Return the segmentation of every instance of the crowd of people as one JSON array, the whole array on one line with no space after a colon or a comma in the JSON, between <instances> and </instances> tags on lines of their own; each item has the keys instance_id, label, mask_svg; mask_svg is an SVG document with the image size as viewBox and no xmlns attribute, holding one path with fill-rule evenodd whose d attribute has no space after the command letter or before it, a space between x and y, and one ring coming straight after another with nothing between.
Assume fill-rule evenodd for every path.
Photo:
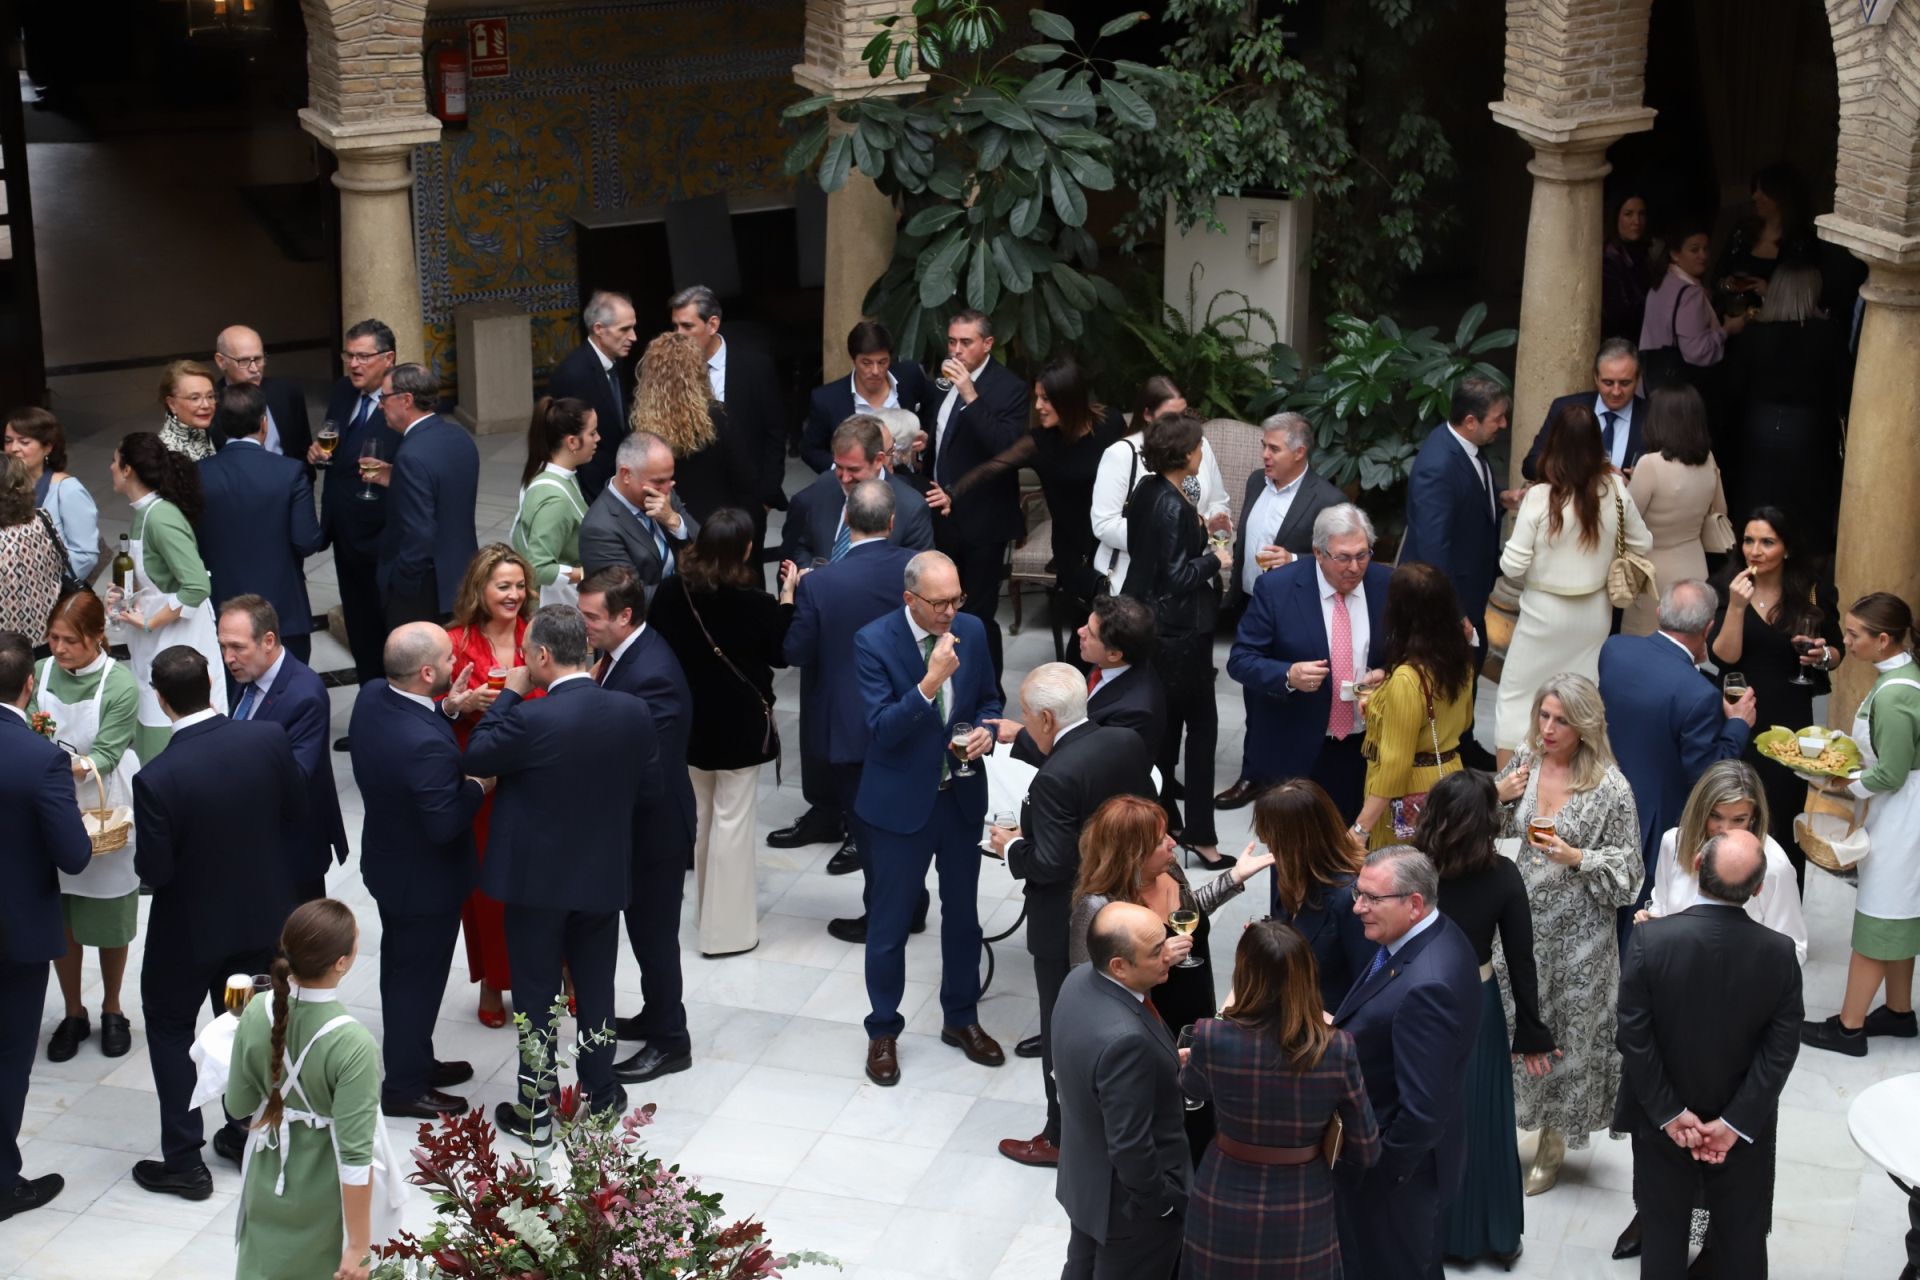
<instances>
[{"instance_id":1,"label":"crowd of people","mask_svg":"<svg viewBox=\"0 0 1920 1280\"><path fill-rule=\"evenodd\" d=\"M133 526L110 556L54 415L32 408L8 416L0 496L0 797L21 836L0 862L0 1217L50 1201L61 1175L22 1177L16 1139L50 962L66 1006L45 1052L65 1061L93 1034L81 979L86 947L100 953L100 1050L125 1055L134 1034L119 991L144 889L151 894L139 1004L161 1114L162 1158L133 1166L140 1187L199 1200L212 1193L191 1053L200 1012L238 972L272 989L242 1016L215 1154L246 1166L240 1274L364 1277L371 1240L365 1176L379 1119L464 1113L472 1064L438 1059L432 1034L462 936L479 1019L609 1030L579 1055L579 1092L594 1111L625 1111L627 1088L695 1066L681 990L679 918L691 870L699 951L724 958L758 946L758 846L838 845L827 872L859 875L859 908L825 929L864 950L868 1080L885 1088L929 1064L903 1059L905 951L938 894L940 1042L987 1069L1008 1058L979 1015L983 851L1022 884L1041 1029L1012 1052L1039 1060L1045 1128L999 1143L1014 1162L1053 1169L1072 1228L1067 1277L1419 1276L1448 1258L1517 1257L1526 1197L1554 1187L1566 1152L1606 1130L1634 1141L1636 1217L1617 1246L1653 1276L1684 1272L1690 1232L1727 1275L1764 1274L1777 1097L1801 1044L1858 1056L1874 1036L1913 1037L1912 960L1920 948L1920 850L1905 820L1920 731L1909 607L1885 592L1840 607L1818 552L1832 513L1758 501L1730 520L1706 396L1682 378L1641 398L1642 352L1610 337L1596 355L1594 384L1557 400L1512 490L1487 461L1512 402L1490 379L1465 377L1414 460L1397 563L1382 563L1373 519L1311 467L1309 424L1288 412L1261 423L1261 468L1227 477L1179 388L1157 376L1124 415L1102 404L1074 359L1052 359L1029 384L996 359L990 318L957 313L937 372L894 357L885 327L864 321L848 337L851 375L815 390L799 449L819 478L784 494L786 423L766 360L724 336L718 299L696 287L669 300L670 330L640 345L632 301L600 293L532 415L510 537L478 544L479 455L469 434L434 412L441 387L377 319L351 326L320 431L244 326L221 333L215 363L168 366L162 427L120 439L109 473ZM1791 828L1807 784L1752 745L1758 717L1798 727L1844 660L1881 673L1854 726L1866 769L1830 790L1869 805L1845 1004L1825 1021L1802 1021L1804 856ZM1024 534L1020 473L1031 468L1053 518L1053 568L1075 649L1006 690L996 611L1010 543ZM330 547L358 686L347 735L331 744L302 563ZM331 993L357 953L358 925L325 884L353 847L381 920L380 1039L342 1017ZM801 818L763 834L755 812L763 768L784 760L772 672L798 667ZM1686 239L1644 312L1666 311L1688 360L1721 341ZM1217 630L1247 707L1239 778L1216 795ZM1267 872L1268 915L1235 939L1230 994L1216 998L1210 916ZM502 1132L540 1140L553 1114L522 1063L523 1106L495 1110ZM989 813L987 769L1010 757L1035 770L1017 813ZM1255 839L1238 858L1220 853L1214 810L1251 804ZM621 922L643 978L639 1010L622 1015L613 991ZM345 753L366 814L354 840L342 821L331 752ZM1480 675L1498 686L1489 754L1473 734ZM1537 1131L1524 1168L1515 1128Z\"/></svg>"}]
</instances>

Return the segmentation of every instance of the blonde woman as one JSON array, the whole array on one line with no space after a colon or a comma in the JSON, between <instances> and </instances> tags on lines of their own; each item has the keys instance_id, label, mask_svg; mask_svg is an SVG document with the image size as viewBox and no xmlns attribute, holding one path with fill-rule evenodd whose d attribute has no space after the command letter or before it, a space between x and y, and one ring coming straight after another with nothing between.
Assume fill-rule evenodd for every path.
<instances>
[{"instance_id":1,"label":"blonde woman","mask_svg":"<svg viewBox=\"0 0 1920 1280\"><path fill-rule=\"evenodd\" d=\"M1525 738L1497 778L1498 795L1506 809L1504 835L1524 837L1518 858L1532 913L1540 1015L1562 1055L1547 1074L1538 1077L1519 1067L1513 1073L1518 1127L1540 1130L1537 1149L1526 1179L1527 1195L1539 1194L1553 1187L1566 1149L1587 1147L1590 1133L1609 1126L1622 1076L1614 1038L1619 969L1616 910L1635 901L1645 874L1634 797L1610 750L1603 705L1595 684L1584 676L1563 672L1546 680L1536 692ZM1504 954L1496 958L1503 990L1511 991ZM1515 1015L1507 996L1508 1025Z\"/></svg>"},{"instance_id":2,"label":"blonde woman","mask_svg":"<svg viewBox=\"0 0 1920 1280\"><path fill-rule=\"evenodd\" d=\"M651 433L667 443L675 456L674 488L690 513L702 524L722 507L733 507L753 513L762 507L753 440L741 426L730 422L723 406L713 400L705 355L694 339L682 333L664 333L651 341L644 352L631 419L633 429Z\"/></svg>"},{"instance_id":3,"label":"blonde woman","mask_svg":"<svg viewBox=\"0 0 1920 1280\"><path fill-rule=\"evenodd\" d=\"M166 414L159 435L166 448L195 462L213 455L217 449L210 430L217 406L214 371L196 360L177 360L166 366L159 389L159 397Z\"/></svg>"},{"instance_id":4,"label":"blonde woman","mask_svg":"<svg viewBox=\"0 0 1920 1280\"><path fill-rule=\"evenodd\" d=\"M1683 809L1679 826L1664 832L1657 855L1654 886L1647 908L1636 914L1636 923L1685 911L1703 900L1696 875L1700 852L1708 839L1732 831L1749 831L1762 839L1767 869L1759 892L1744 905L1749 917L1793 940L1799 962L1806 962L1808 936L1792 865L1782 847L1769 833L1769 807L1760 777L1749 763L1730 759L1710 766L1694 786Z\"/></svg>"}]
</instances>

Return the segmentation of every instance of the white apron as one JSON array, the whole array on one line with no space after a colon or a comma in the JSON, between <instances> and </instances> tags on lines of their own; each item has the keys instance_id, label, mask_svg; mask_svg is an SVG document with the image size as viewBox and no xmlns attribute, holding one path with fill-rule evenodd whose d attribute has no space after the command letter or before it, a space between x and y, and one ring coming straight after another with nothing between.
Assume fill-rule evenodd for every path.
<instances>
[{"instance_id":1,"label":"white apron","mask_svg":"<svg viewBox=\"0 0 1920 1280\"><path fill-rule=\"evenodd\" d=\"M1857 912L1877 919L1896 920L1920 918L1920 770L1915 770L1897 790L1873 795L1864 824L1869 836L1869 853L1858 865ZM1850 733L1861 752L1863 774L1873 768L1877 760L1871 743L1870 708L1874 694L1870 692L1860 707ZM1920 680L1904 678L1886 681L1920 689Z\"/></svg>"},{"instance_id":2,"label":"white apron","mask_svg":"<svg viewBox=\"0 0 1920 1280\"><path fill-rule=\"evenodd\" d=\"M575 503L573 491L565 484L544 471L538 475L521 491L513 528L509 537L510 543L519 531L519 522L524 509L526 496L531 488L544 482L550 487L559 489L582 523L587 510ZM562 604L577 607L579 598L578 584L568 580L564 575L558 575L554 582L539 589L539 602L542 607L553 604Z\"/></svg>"},{"instance_id":3,"label":"white apron","mask_svg":"<svg viewBox=\"0 0 1920 1280\"><path fill-rule=\"evenodd\" d=\"M36 701L41 709L51 715L55 723L57 740L81 755L89 755L97 735L103 702L114 659L105 658L95 695L90 700L70 705L51 695L48 679L53 659L44 660L36 676ZM139 882L134 863L135 833L122 851L97 855L78 876L59 871L61 892L94 899L116 899L136 891ZM105 793L105 807L133 807L131 781L140 766L131 744L121 757L117 769L101 778ZM81 809L101 808L100 789L92 776L74 782Z\"/></svg>"},{"instance_id":4,"label":"white apron","mask_svg":"<svg viewBox=\"0 0 1920 1280\"><path fill-rule=\"evenodd\" d=\"M152 662L159 652L176 645L187 645L207 659L210 672L210 707L224 715L228 711L222 661L217 640L217 624L210 597L194 607L184 607L180 617L165 626L149 631L121 626L117 628L125 637L139 695L138 723L149 728L169 728L171 722L161 708L151 680ZM165 605L164 595L155 587L144 566L144 537L131 537L128 546L134 566L130 604L145 617ZM144 532L145 518L138 525Z\"/></svg>"}]
</instances>

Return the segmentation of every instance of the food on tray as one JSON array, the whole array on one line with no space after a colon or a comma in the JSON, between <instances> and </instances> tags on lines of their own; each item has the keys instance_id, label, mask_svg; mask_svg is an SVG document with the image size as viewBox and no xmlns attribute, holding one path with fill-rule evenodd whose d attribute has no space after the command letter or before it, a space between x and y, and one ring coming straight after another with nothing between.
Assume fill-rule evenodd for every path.
<instances>
[{"instance_id":1,"label":"food on tray","mask_svg":"<svg viewBox=\"0 0 1920 1280\"><path fill-rule=\"evenodd\" d=\"M1795 731L1781 726L1774 726L1756 737L1755 744L1761 753L1798 773L1828 777L1845 777L1862 767L1859 747L1846 735L1816 725Z\"/></svg>"}]
</instances>

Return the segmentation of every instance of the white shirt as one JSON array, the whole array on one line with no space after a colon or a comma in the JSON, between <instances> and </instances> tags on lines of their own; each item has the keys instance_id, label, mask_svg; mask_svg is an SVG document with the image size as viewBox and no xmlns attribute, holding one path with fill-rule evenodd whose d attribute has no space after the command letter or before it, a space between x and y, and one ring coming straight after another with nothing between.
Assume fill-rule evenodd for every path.
<instances>
[{"instance_id":1,"label":"white shirt","mask_svg":"<svg viewBox=\"0 0 1920 1280\"><path fill-rule=\"evenodd\" d=\"M1806 963L1808 935L1792 866L1784 851L1770 835L1763 838L1766 867L1760 891L1742 906L1751 919L1793 940L1799 963ZM1714 901L1702 895L1695 872L1680 867L1677 855L1678 828L1669 829L1663 834L1656 859L1655 878L1647 909L1653 917L1673 916L1699 903Z\"/></svg>"},{"instance_id":2,"label":"white shirt","mask_svg":"<svg viewBox=\"0 0 1920 1280\"><path fill-rule=\"evenodd\" d=\"M888 375L888 390L884 401L878 406L874 406L862 394L859 388L857 374L849 374L849 383L856 411L863 411L869 408L897 408L901 407L898 395L898 379L889 369Z\"/></svg>"},{"instance_id":3,"label":"white shirt","mask_svg":"<svg viewBox=\"0 0 1920 1280\"><path fill-rule=\"evenodd\" d=\"M1490 511L1498 517L1498 500L1495 492L1490 470L1480 456L1480 447L1470 441L1449 423L1448 431L1468 455L1476 474L1481 477L1483 485L1488 491Z\"/></svg>"},{"instance_id":4,"label":"white shirt","mask_svg":"<svg viewBox=\"0 0 1920 1280\"><path fill-rule=\"evenodd\" d=\"M552 691L567 682L575 680L587 680L591 682L591 671L577 671L555 678L547 687L547 692L550 696Z\"/></svg>"},{"instance_id":5,"label":"white shirt","mask_svg":"<svg viewBox=\"0 0 1920 1280\"><path fill-rule=\"evenodd\" d=\"M959 388L957 383L949 389L937 415L936 432L934 443L934 458L938 459L951 418L959 407ZM978 374L990 358L990 353L979 365L967 369L969 378L977 381Z\"/></svg>"},{"instance_id":6,"label":"white shirt","mask_svg":"<svg viewBox=\"0 0 1920 1280\"><path fill-rule=\"evenodd\" d=\"M254 693L254 698L248 709L247 719L251 720L257 715L261 705L270 691L287 658L287 651L282 649L281 653L263 674L251 683Z\"/></svg>"},{"instance_id":7,"label":"white shirt","mask_svg":"<svg viewBox=\"0 0 1920 1280\"><path fill-rule=\"evenodd\" d=\"M610 651L606 656L608 660L607 673L610 674L618 665L626 653L638 639L645 630L646 625L644 622Z\"/></svg>"},{"instance_id":8,"label":"white shirt","mask_svg":"<svg viewBox=\"0 0 1920 1280\"><path fill-rule=\"evenodd\" d=\"M1125 663L1109 668L1099 668L1100 673L1100 679L1093 689L1089 691L1089 697L1112 682L1131 668L1131 664Z\"/></svg>"},{"instance_id":9,"label":"white shirt","mask_svg":"<svg viewBox=\"0 0 1920 1280\"><path fill-rule=\"evenodd\" d=\"M1057 750L1058 746L1062 740L1072 732L1091 723L1089 719L1083 715L1081 718L1060 728L1056 733L1052 746L1052 750Z\"/></svg>"},{"instance_id":10,"label":"white shirt","mask_svg":"<svg viewBox=\"0 0 1920 1280\"><path fill-rule=\"evenodd\" d=\"M600 364L604 374L611 373L615 363L612 357L608 356L598 345L590 339L587 345L592 349Z\"/></svg>"},{"instance_id":11,"label":"white shirt","mask_svg":"<svg viewBox=\"0 0 1920 1280\"><path fill-rule=\"evenodd\" d=\"M932 633L920 626L914 618L910 607L902 608L911 633L917 648L924 648L925 642ZM928 697L924 692L920 693L929 706L936 706L938 695L951 677L943 681L936 688L934 697ZM920 686L916 683L916 692Z\"/></svg>"},{"instance_id":12,"label":"white shirt","mask_svg":"<svg viewBox=\"0 0 1920 1280\"><path fill-rule=\"evenodd\" d=\"M1290 483L1277 487L1270 477L1265 479L1262 489L1253 506L1244 519L1245 541L1245 563L1242 567L1244 591L1251 596L1262 571L1256 555L1258 548L1272 545L1302 487L1308 468L1304 467Z\"/></svg>"},{"instance_id":13,"label":"white shirt","mask_svg":"<svg viewBox=\"0 0 1920 1280\"><path fill-rule=\"evenodd\" d=\"M1626 408L1612 411L1597 393L1592 407L1596 423L1600 429L1604 441L1607 413L1615 415L1614 439L1610 451L1610 458L1615 467L1624 470L1627 463L1628 443L1636 399L1630 397Z\"/></svg>"},{"instance_id":14,"label":"white shirt","mask_svg":"<svg viewBox=\"0 0 1920 1280\"><path fill-rule=\"evenodd\" d=\"M172 731L176 733L187 728L218 716L219 712L211 708L209 708L175 719L172 725Z\"/></svg>"},{"instance_id":15,"label":"white shirt","mask_svg":"<svg viewBox=\"0 0 1920 1280\"><path fill-rule=\"evenodd\" d=\"M1437 907L1430 907L1427 915L1413 925L1397 939L1385 944L1389 956L1395 956L1409 941L1436 924L1440 914Z\"/></svg>"},{"instance_id":16,"label":"white shirt","mask_svg":"<svg viewBox=\"0 0 1920 1280\"><path fill-rule=\"evenodd\" d=\"M724 404L725 400L727 357L727 350L725 340L721 338L719 350L706 361L711 390L715 400Z\"/></svg>"},{"instance_id":17,"label":"white shirt","mask_svg":"<svg viewBox=\"0 0 1920 1280\"><path fill-rule=\"evenodd\" d=\"M1671 635L1662 631L1656 631L1655 634L1665 639L1685 654L1690 664L1698 668L1699 662L1687 647Z\"/></svg>"},{"instance_id":18,"label":"white shirt","mask_svg":"<svg viewBox=\"0 0 1920 1280\"><path fill-rule=\"evenodd\" d=\"M1370 626L1363 579L1347 596L1346 603L1352 647L1351 669L1353 678L1357 679L1367 670L1366 659L1370 638ZM1315 573L1318 585L1324 626L1331 646L1334 615L1338 594L1316 560ZM1332 666L1330 661L1328 679L1332 679ZM1337 687L1333 694L1338 698Z\"/></svg>"},{"instance_id":19,"label":"white shirt","mask_svg":"<svg viewBox=\"0 0 1920 1280\"><path fill-rule=\"evenodd\" d=\"M403 437L408 434L418 423L433 415L430 413L421 415L410 422L400 433Z\"/></svg>"},{"instance_id":20,"label":"white shirt","mask_svg":"<svg viewBox=\"0 0 1920 1280\"><path fill-rule=\"evenodd\" d=\"M438 715L442 714L442 707L432 699L424 695L401 689L389 683L388 689L397 696L420 706L433 714Z\"/></svg>"},{"instance_id":21,"label":"white shirt","mask_svg":"<svg viewBox=\"0 0 1920 1280\"><path fill-rule=\"evenodd\" d=\"M1099 976L1112 983L1128 995L1137 1003L1144 1005L1146 998L1145 994L1129 987L1115 979L1109 973L1101 972Z\"/></svg>"},{"instance_id":22,"label":"white shirt","mask_svg":"<svg viewBox=\"0 0 1920 1280\"><path fill-rule=\"evenodd\" d=\"M275 454L283 454L279 432L270 409L264 409L264 415L267 424L264 441L254 436L242 436L230 438L229 443L246 442L258 445Z\"/></svg>"}]
</instances>

